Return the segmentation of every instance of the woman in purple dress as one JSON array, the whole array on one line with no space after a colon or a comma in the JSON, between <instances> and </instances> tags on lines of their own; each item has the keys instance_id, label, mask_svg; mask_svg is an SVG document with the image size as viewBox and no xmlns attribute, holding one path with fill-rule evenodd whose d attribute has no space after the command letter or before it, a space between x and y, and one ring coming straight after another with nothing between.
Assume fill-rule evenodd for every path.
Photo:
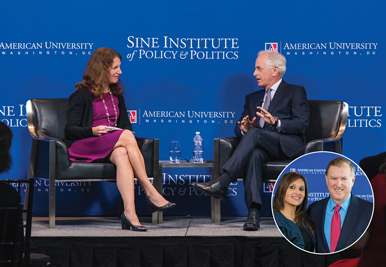
<instances>
[{"instance_id":1,"label":"woman in purple dress","mask_svg":"<svg viewBox=\"0 0 386 267\"><path fill-rule=\"evenodd\" d=\"M75 92L69 97L69 108L64 141L69 148L69 153L71 161L82 161L87 162L104 161L111 162L117 167L116 182L124 203L124 211L121 216L122 224L122 229L131 229L135 231L146 231L145 227L141 225L135 211L134 194L134 176L146 191L148 205L154 210L162 211L175 206L175 203L169 202L162 197L154 187L149 180L146 173L144 161L132 131L132 126L129 119L123 96L122 87L119 82L119 75L123 73L120 68L121 62L121 55L112 49L106 48L99 48L90 57L83 76L83 81L75 84Z\"/></svg>"}]
</instances>

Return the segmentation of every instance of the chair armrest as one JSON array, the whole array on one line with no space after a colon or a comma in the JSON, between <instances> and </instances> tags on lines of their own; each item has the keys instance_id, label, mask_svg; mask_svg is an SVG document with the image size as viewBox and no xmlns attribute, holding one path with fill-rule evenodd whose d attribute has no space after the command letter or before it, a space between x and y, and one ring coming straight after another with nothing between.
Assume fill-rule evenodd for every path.
<instances>
[{"instance_id":1,"label":"chair armrest","mask_svg":"<svg viewBox=\"0 0 386 267\"><path fill-rule=\"evenodd\" d=\"M237 137L222 137L220 138L219 139L219 174L220 176L223 172L222 166L224 166L226 162L230 159L234 151L240 142L240 139Z\"/></svg>"},{"instance_id":2,"label":"chair armrest","mask_svg":"<svg viewBox=\"0 0 386 267\"><path fill-rule=\"evenodd\" d=\"M151 143L152 143L154 139L145 137L140 137L136 136L135 138L137 142L138 146L141 149L145 144L145 147L150 145L151 147Z\"/></svg>"},{"instance_id":3,"label":"chair armrest","mask_svg":"<svg viewBox=\"0 0 386 267\"><path fill-rule=\"evenodd\" d=\"M45 135L40 133L39 136L34 135L31 133L32 138L38 141L48 142L53 141L62 141L57 138Z\"/></svg>"},{"instance_id":4,"label":"chair armrest","mask_svg":"<svg viewBox=\"0 0 386 267\"><path fill-rule=\"evenodd\" d=\"M229 155L229 159L230 157L240 142L240 139L237 137L221 137L220 140L220 151L221 153L225 153Z\"/></svg>"},{"instance_id":5,"label":"chair armrest","mask_svg":"<svg viewBox=\"0 0 386 267\"><path fill-rule=\"evenodd\" d=\"M56 159L57 165L56 163L57 169L57 174L60 174L56 177L60 177L61 172L62 173L66 171L69 167L71 162L70 161L69 157L68 148L66 144L62 141L61 140L57 140L56 142L55 140L56 146Z\"/></svg>"},{"instance_id":6,"label":"chair armrest","mask_svg":"<svg viewBox=\"0 0 386 267\"><path fill-rule=\"evenodd\" d=\"M49 143L54 142L56 146L54 149L56 149L57 159L58 160L64 160L65 163L67 167L68 167L70 163L68 149L67 145L61 140L58 139L53 137L45 136L43 137L45 138L37 138L33 137L33 138L38 144L39 147L39 143ZM61 165L60 163L59 166Z\"/></svg>"},{"instance_id":7,"label":"chair armrest","mask_svg":"<svg viewBox=\"0 0 386 267\"><path fill-rule=\"evenodd\" d=\"M68 168L70 164L69 156L68 151L66 144L62 141L52 137L46 136L45 135L43 139L42 136L38 138L33 137L33 143L31 151L31 157L30 164L32 164L31 168L31 175L34 177L49 177L49 164L50 160L55 160L56 162L55 166L57 166L55 172L60 173Z\"/></svg>"},{"instance_id":8,"label":"chair armrest","mask_svg":"<svg viewBox=\"0 0 386 267\"><path fill-rule=\"evenodd\" d=\"M341 141L342 143L342 138L339 139L332 139L334 140L328 139L319 139L313 140L306 145L305 154L308 153L318 151L330 151L342 154L342 146Z\"/></svg>"},{"instance_id":9,"label":"chair armrest","mask_svg":"<svg viewBox=\"0 0 386 267\"><path fill-rule=\"evenodd\" d=\"M150 177L154 177L155 170L158 167L154 166L155 162L159 160L159 154L158 139L155 139L143 137L139 137L135 136L139 148L143 156L145 164L146 172L149 178ZM157 166L158 166L158 162L156 162Z\"/></svg>"}]
</instances>

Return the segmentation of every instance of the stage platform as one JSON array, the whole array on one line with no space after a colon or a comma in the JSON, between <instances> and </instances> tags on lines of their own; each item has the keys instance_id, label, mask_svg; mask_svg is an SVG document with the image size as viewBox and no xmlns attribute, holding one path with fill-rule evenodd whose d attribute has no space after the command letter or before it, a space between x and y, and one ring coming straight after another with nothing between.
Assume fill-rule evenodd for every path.
<instances>
[{"instance_id":1,"label":"stage platform","mask_svg":"<svg viewBox=\"0 0 386 267\"><path fill-rule=\"evenodd\" d=\"M111 267L120 266L171 266L175 267L184 266L204 267L223 266L307 266L326 266L338 259L358 256L357 252L346 252L327 256L317 255L304 252L291 245L283 238L271 217L262 217L261 222L261 230L252 232L243 231L242 227L246 217L233 217L223 218L221 226L211 223L210 218L198 217L183 217L165 216L163 224L151 225L151 217L141 217L140 221L149 230L145 232L137 232L121 229L121 224L118 218L108 217L57 218L55 229L48 229L48 218L37 217L33 218L31 245L32 251L50 255L53 266Z\"/></svg>"},{"instance_id":2,"label":"stage platform","mask_svg":"<svg viewBox=\"0 0 386 267\"><path fill-rule=\"evenodd\" d=\"M212 237L234 236L255 237L282 237L273 220L270 216L261 218L261 230L249 232L241 230L246 217L235 217L223 218L221 226L211 223L210 218L194 217L174 217L164 216L164 223L152 226L150 217L141 217L139 221L149 230L145 232L137 232L129 230L122 230L120 219L112 217L80 217L57 218L55 229L48 229L48 218L40 218L42 217L33 218L32 233L32 237L58 237L62 236L71 237L77 237L81 236L86 237L160 237L164 236L187 237L191 236Z\"/></svg>"}]
</instances>

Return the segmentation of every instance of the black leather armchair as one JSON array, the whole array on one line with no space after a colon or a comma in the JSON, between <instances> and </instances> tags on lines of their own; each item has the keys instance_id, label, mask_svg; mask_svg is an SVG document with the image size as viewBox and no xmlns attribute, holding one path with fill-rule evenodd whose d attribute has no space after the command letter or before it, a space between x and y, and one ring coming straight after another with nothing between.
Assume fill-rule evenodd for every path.
<instances>
[{"instance_id":1,"label":"black leather armchair","mask_svg":"<svg viewBox=\"0 0 386 267\"><path fill-rule=\"evenodd\" d=\"M331 151L342 154L342 139L346 126L348 114L348 104L340 101L316 100L308 100L310 111L310 116L309 125L305 136L307 145L304 154L317 151ZM214 140L214 169L212 179L217 179L223 172L222 166L228 161L240 141L238 137L225 137ZM281 172L292 160L278 160L266 162L263 166L263 178L264 182L275 182ZM221 224L221 213L220 200L212 197L211 199L212 209L211 208L212 222L217 224Z\"/></svg>"},{"instance_id":2,"label":"black leather armchair","mask_svg":"<svg viewBox=\"0 0 386 267\"><path fill-rule=\"evenodd\" d=\"M74 162L70 161L67 147L62 140L64 136L64 131L69 103L67 98L60 98L56 99L32 99L27 102L27 118L29 131L33 139L28 177L41 178L49 179L49 228L55 228L55 181L69 182L80 181L116 181L116 167L111 163L96 163ZM148 177L162 177L156 174L159 170L159 140L155 139L136 137L141 152L144 158L147 173ZM162 181L154 179L153 184L159 192L162 192ZM152 224L158 224L158 212L152 213Z\"/></svg>"}]
</instances>

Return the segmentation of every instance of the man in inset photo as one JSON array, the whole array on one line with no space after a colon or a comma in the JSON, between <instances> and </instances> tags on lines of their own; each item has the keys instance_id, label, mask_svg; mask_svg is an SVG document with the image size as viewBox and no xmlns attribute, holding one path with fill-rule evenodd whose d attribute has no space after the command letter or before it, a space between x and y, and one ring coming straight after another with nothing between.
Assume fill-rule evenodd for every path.
<instances>
[{"instance_id":1,"label":"man in inset photo","mask_svg":"<svg viewBox=\"0 0 386 267\"><path fill-rule=\"evenodd\" d=\"M373 203L362 199L351 193L355 180L355 170L353 165L347 160L343 158L336 158L329 163L326 169L325 177L330 197L317 201L312 204L308 207L308 213L315 226L315 230L317 242L316 253L330 253L342 250L350 246L358 240L366 230L370 222L373 209Z\"/></svg>"}]
</instances>

